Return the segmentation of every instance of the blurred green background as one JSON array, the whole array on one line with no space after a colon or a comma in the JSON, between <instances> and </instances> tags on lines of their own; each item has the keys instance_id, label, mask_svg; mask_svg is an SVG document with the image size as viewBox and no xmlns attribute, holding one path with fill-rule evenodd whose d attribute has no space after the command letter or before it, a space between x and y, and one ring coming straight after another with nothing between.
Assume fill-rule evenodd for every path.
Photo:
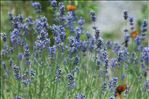
<instances>
[{"instance_id":1,"label":"blurred green background","mask_svg":"<svg viewBox=\"0 0 149 99\"><path fill-rule=\"evenodd\" d=\"M49 1L36 0L31 1L25 0L21 0L15 1L11 0L9 1L1 1L0 8L1 6L1 32L6 32L6 33L10 31L11 28L9 23L8 16L8 12L11 11L16 15L21 14L25 16L23 17L27 17L30 16L34 18L39 15L35 13L34 14L34 10L31 4L33 1L37 1L41 3L42 8L42 12L40 14L47 17L48 19L49 25L55 24L53 23L55 22L51 19L54 19L53 13L54 15L54 13L49 3L47 2ZM86 3L86 0L77 0L79 1L71 0L73 1L69 0L71 1L64 1L64 4L67 5L72 3L76 5L77 7L77 8L76 12L78 16L82 16L84 19L85 17L86 23L90 23L89 17L89 11L92 10L96 11L97 12L99 10L99 6L96 5L98 5L97 3L92 1L87 1ZM58 0L56 1L60 2L63 0ZM88 15L86 15L87 13Z\"/></svg>"}]
</instances>

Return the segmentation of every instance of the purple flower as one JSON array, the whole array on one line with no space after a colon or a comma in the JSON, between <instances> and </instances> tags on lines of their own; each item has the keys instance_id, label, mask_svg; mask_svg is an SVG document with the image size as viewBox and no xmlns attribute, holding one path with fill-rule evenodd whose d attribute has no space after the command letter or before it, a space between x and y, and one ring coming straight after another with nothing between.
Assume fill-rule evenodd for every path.
<instances>
[{"instance_id":1,"label":"purple flower","mask_svg":"<svg viewBox=\"0 0 149 99\"><path fill-rule=\"evenodd\" d=\"M112 91L114 90L113 81L112 79L111 82L110 80L108 85L111 92Z\"/></svg>"},{"instance_id":2,"label":"purple flower","mask_svg":"<svg viewBox=\"0 0 149 99\"><path fill-rule=\"evenodd\" d=\"M79 73L80 70L79 67L76 66L72 71L73 72L71 72L73 76L74 74L75 73Z\"/></svg>"},{"instance_id":3,"label":"purple flower","mask_svg":"<svg viewBox=\"0 0 149 99\"><path fill-rule=\"evenodd\" d=\"M13 12L8 12L8 16L10 21L12 21L14 18L13 14L11 13Z\"/></svg>"},{"instance_id":4,"label":"purple flower","mask_svg":"<svg viewBox=\"0 0 149 99\"><path fill-rule=\"evenodd\" d=\"M24 31L26 36L29 34L29 27L27 23L24 23L22 27Z\"/></svg>"},{"instance_id":5,"label":"purple flower","mask_svg":"<svg viewBox=\"0 0 149 99\"><path fill-rule=\"evenodd\" d=\"M21 76L20 71L21 70L19 66L13 65L12 64L12 68L14 72L14 75L17 80L21 80Z\"/></svg>"},{"instance_id":6,"label":"purple flower","mask_svg":"<svg viewBox=\"0 0 149 99\"><path fill-rule=\"evenodd\" d=\"M144 86L147 88L149 88L149 81L145 81Z\"/></svg>"},{"instance_id":7,"label":"purple flower","mask_svg":"<svg viewBox=\"0 0 149 99\"><path fill-rule=\"evenodd\" d=\"M71 36L70 35L69 40L70 47L73 47L75 43L74 44L75 40L73 36Z\"/></svg>"},{"instance_id":8,"label":"purple flower","mask_svg":"<svg viewBox=\"0 0 149 99\"><path fill-rule=\"evenodd\" d=\"M144 64L149 65L149 47L145 47L142 54L142 60L146 63Z\"/></svg>"},{"instance_id":9,"label":"purple flower","mask_svg":"<svg viewBox=\"0 0 149 99\"><path fill-rule=\"evenodd\" d=\"M42 40L43 40L48 37L48 32L45 30L41 30L40 33L39 39Z\"/></svg>"},{"instance_id":10,"label":"purple flower","mask_svg":"<svg viewBox=\"0 0 149 99\"><path fill-rule=\"evenodd\" d=\"M69 21L73 21L72 22L76 20L76 16L75 11L72 11L68 12L68 17L67 17Z\"/></svg>"},{"instance_id":11,"label":"purple flower","mask_svg":"<svg viewBox=\"0 0 149 99\"><path fill-rule=\"evenodd\" d=\"M124 52L125 51L120 51L119 50L118 55L117 61L120 62L124 62L125 61Z\"/></svg>"},{"instance_id":12,"label":"purple flower","mask_svg":"<svg viewBox=\"0 0 149 99\"><path fill-rule=\"evenodd\" d=\"M2 34L4 35L0 34L2 35L2 39L5 43L7 41L7 37L6 34Z\"/></svg>"},{"instance_id":13,"label":"purple flower","mask_svg":"<svg viewBox=\"0 0 149 99\"><path fill-rule=\"evenodd\" d=\"M134 22L134 18L133 17L129 17L130 26L132 27L130 27L131 31L135 31L134 28L135 30Z\"/></svg>"},{"instance_id":14,"label":"purple flower","mask_svg":"<svg viewBox=\"0 0 149 99\"><path fill-rule=\"evenodd\" d=\"M38 2L33 2L32 5L35 9L36 13L40 13L41 11L41 4Z\"/></svg>"},{"instance_id":15,"label":"purple flower","mask_svg":"<svg viewBox=\"0 0 149 99\"><path fill-rule=\"evenodd\" d=\"M32 25L33 23L33 21L31 17L30 17L26 18L26 20L27 24Z\"/></svg>"},{"instance_id":16,"label":"purple flower","mask_svg":"<svg viewBox=\"0 0 149 99\"><path fill-rule=\"evenodd\" d=\"M87 98L83 95L79 93L78 93L76 97L76 99L85 99Z\"/></svg>"},{"instance_id":17,"label":"purple flower","mask_svg":"<svg viewBox=\"0 0 149 99\"><path fill-rule=\"evenodd\" d=\"M15 43L16 45L18 41L19 33L20 31L18 29L14 29L11 34L10 39L11 39L11 43L14 45Z\"/></svg>"},{"instance_id":18,"label":"purple flower","mask_svg":"<svg viewBox=\"0 0 149 99\"><path fill-rule=\"evenodd\" d=\"M99 58L97 61L97 65L100 66L101 64L101 62Z\"/></svg>"},{"instance_id":19,"label":"purple flower","mask_svg":"<svg viewBox=\"0 0 149 99\"><path fill-rule=\"evenodd\" d=\"M128 47L128 45L130 38L130 34L129 34L127 29L125 29L124 32L125 33L124 38L125 47Z\"/></svg>"},{"instance_id":20,"label":"purple flower","mask_svg":"<svg viewBox=\"0 0 149 99\"><path fill-rule=\"evenodd\" d=\"M147 21L145 20L144 20L141 28L141 32L143 32L143 33L147 31L148 25Z\"/></svg>"},{"instance_id":21,"label":"purple flower","mask_svg":"<svg viewBox=\"0 0 149 99\"><path fill-rule=\"evenodd\" d=\"M31 61L30 60L26 60L25 64L26 62L26 65L30 66L28 65L31 65Z\"/></svg>"},{"instance_id":22,"label":"purple flower","mask_svg":"<svg viewBox=\"0 0 149 99\"><path fill-rule=\"evenodd\" d=\"M74 78L74 74L73 76L70 72L67 76L68 82L68 88L71 89L72 89L76 87L76 83Z\"/></svg>"},{"instance_id":23,"label":"purple flower","mask_svg":"<svg viewBox=\"0 0 149 99\"><path fill-rule=\"evenodd\" d=\"M59 8L60 16L63 16L65 11L65 7L64 3L61 2L59 5L61 6Z\"/></svg>"},{"instance_id":24,"label":"purple flower","mask_svg":"<svg viewBox=\"0 0 149 99\"><path fill-rule=\"evenodd\" d=\"M24 55L22 54L24 53L19 53L18 55L18 59L21 60L22 60Z\"/></svg>"},{"instance_id":25,"label":"purple flower","mask_svg":"<svg viewBox=\"0 0 149 99\"><path fill-rule=\"evenodd\" d=\"M102 93L104 93L106 91L107 87L107 83L105 82L103 82L102 87Z\"/></svg>"},{"instance_id":26,"label":"purple flower","mask_svg":"<svg viewBox=\"0 0 149 99\"><path fill-rule=\"evenodd\" d=\"M15 65L14 64L13 69L15 73L19 73L20 69L20 67Z\"/></svg>"},{"instance_id":27,"label":"purple flower","mask_svg":"<svg viewBox=\"0 0 149 99\"><path fill-rule=\"evenodd\" d=\"M56 79L55 77L56 81L60 81L62 75L61 70L59 67L58 65L56 68Z\"/></svg>"},{"instance_id":28,"label":"purple flower","mask_svg":"<svg viewBox=\"0 0 149 99\"><path fill-rule=\"evenodd\" d=\"M51 57L52 56L56 54L56 46L51 47L47 48L49 49L49 53Z\"/></svg>"},{"instance_id":29,"label":"purple flower","mask_svg":"<svg viewBox=\"0 0 149 99\"><path fill-rule=\"evenodd\" d=\"M74 89L77 85L75 81L70 82L68 84L68 88L70 89Z\"/></svg>"},{"instance_id":30,"label":"purple flower","mask_svg":"<svg viewBox=\"0 0 149 99\"><path fill-rule=\"evenodd\" d=\"M141 35L144 40L145 38L148 27L148 22L145 20L144 20L142 25L141 28Z\"/></svg>"},{"instance_id":31,"label":"purple flower","mask_svg":"<svg viewBox=\"0 0 149 99\"><path fill-rule=\"evenodd\" d=\"M14 67L14 62L11 58L9 61L10 67L14 68L12 67Z\"/></svg>"},{"instance_id":32,"label":"purple flower","mask_svg":"<svg viewBox=\"0 0 149 99\"><path fill-rule=\"evenodd\" d=\"M22 79L21 80L24 85L27 86L30 84L31 84L31 79L28 77L27 76L25 73L23 76L22 74Z\"/></svg>"},{"instance_id":33,"label":"purple flower","mask_svg":"<svg viewBox=\"0 0 149 99\"><path fill-rule=\"evenodd\" d=\"M100 32L97 28L95 31L95 36L96 40L98 40L100 36L100 34L99 36Z\"/></svg>"},{"instance_id":34,"label":"purple flower","mask_svg":"<svg viewBox=\"0 0 149 99\"><path fill-rule=\"evenodd\" d=\"M112 96L110 96L109 99L116 99Z\"/></svg>"},{"instance_id":35,"label":"purple flower","mask_svg":"<svg viewBox=\"0 0 149 99\"><path fill-rule=\"evenodd\" d=\"M5 71L6 69L6 65L4 61L2 61L2 66Z\"/></svg>"},{"instance_id":36,"label":"purple flower","mask_svg":"<svg viewBox=\"0 0 149 99\"><path fill-rule=\"evenodd\" d=\"M55 41L57 45L58 44L61 43L61 39L60 36L56 36L58 37L55 37Z\"/></svg>"},{"instance_id":37,"label":"purple flower","mask_svg":"<svg viewBox=\"0 0 149 99\"><path fill-rule=\"evenodd\" d=\"M77 52L79 50L75 47L70 47L69 51L69 55L71 59L72 54Z\"/></svg>"},{"instance_id":38,"label":"purple flower","mask_svg":"<svg viewBox=\"0 0 149 99\"><path fill-rule=\"evenodd\" d=\"M87 30L86 35L87 39L90 39L91 37L91 35Z\"/></svg>"},{"instance_id":39,"label":"purple flower","mask_svg":"<svg viewBox=\"0 0 149 99\"><path fill-rule=\"evenodd\" d=\"M7 43L8 42L4 42L1 52L2 57L3 56L5 56L9 55L9 47Z\"/></svg>"},{"instance_id":40,"label":"purple flower","mask_svg":"<svg viewBox=\"0 0 149 99\"><path fill-rule=\"evenodd\" d=\"M96 20L96 16L95 11L90 11L90 16L93 22L97 21Z\"/></svg>"},{"instance_id":41,"label":"purple flower","mask_svg":"<svg viewBox=\"0 0 149 99\"><path fill-rule=\"evenodd\" d=\"M118 77L114 77L112 78L113 84L113 85L115 88L118 83Z\"/></svg>"},{"instance_id":42,"label":"purple flower","mask_svg":"<svg viewBox=\"0 0 149 99\"><path fill-rule=\"evenodd\" d=\"M81 44L81 50L84 52L88 51L87 50L87 42L85 41L84 40Z\"/></svg>"},{"instance_id":43,"label":"purple flower","mask_svg":"<svg viewBox=\"0 0 149 99\"><path fill-rule=\"evenodd\" d=\"M13 99L22 99L22 96L15 96L15 98Z\"/></svg>"},{"instance_id":44,"label":"purple flower","mask_svg":"<svg viewBox=\"0 0 149 99\"><path fill-rule=\"evenodd\" d=\"M19 15L18 18L21 24L23 22L24 18L24 16L23 15Z\"/></svg>"},{"instance_id":45,"label":"purple flower","mask_svg":"<svg viewBox=\"0 0 149 99\"><path fill-rule=\"evenodd\" d=\"M78 24L81 26L85 24L85 21L82 16L78 21Z\"/></svg>"},{"instance_id":46,"label":"purple flower","mask_svg":"<svg viewBox=\"0 0 149 99\"><path fill-rule=\"evenodd\" d=\"M72 74L70 72L67 76L67 77L70 82L75 80L74 79L74 78Z\"/></svg>"},{"instance_id":47,"label":"purple flower","mask_svg":"<svg viewBox=\"0 0 149 99\"><path fill-rule=\"evenodd\" d=\"M14 74L16 79L19 80L21 80L22 77L20 73L16 73Z\"/></svg>"},{"instance_id":48,"label":"purple flower","mask_svg":"<svg viewBox=\"0 0 149 99\"><path fill-rule=\"evenodd\" d=\"M130 26L131 24L132 23L134 22L134 18L133 17L129 17Z\"/></svg>"},{"instance_id":49,"label":"purple flower","mask_svg":"<svg viewBox=\"0 0 149 99\"><path fill-rule=\"evenodd\" d=\"M93 50L95 46L95 42L94 38L91 38L89 41L89 50L92 51Z\"/></svg>"},{"instance_id":50,"label":"purple flower","mask_svg":"<svg viewBox=\"0 0 149 99\"><path fill-rule=\"evenodd\" d=\"M124 19L127 20L128 18L128 11L124 11Z\"/></svg>"},{"instance_id":51,"label":"purple flower","mask_svg":"<svg viewBox=\"0 0 149 99\"><path fill-rule=\"evenodd\" d=\"M36 74L36 73L33 69L31 69L27 71L26 74L32 77L33 79L34 77Z\"/></svg>"},{"instance_id":52,"label":"purple flower","mask_svg":"<svg viewBox=\"0 0 149 99\"><path fill-rule=\"evenodd\" d=\"M80 37L82 32L81 28L77 28L76 31L76 40L79 41L80 41Z\"/></svg>"},{"instance_id":53,"label":"purple flower","mask_svg":"<svg viewBox=\"0 0 149 99\"><path fill-rule=\"evenodd\" d=\"M129 59L129 63L135 63L137 58L135 51L134 53L133 51L130 55Z\"/></svg>"},{"instance_id":54,"label":"purple flower","mask_svg":"<svg viewBox=\"0 0 149 99\"><path fill-rule=\"evenodd\" d=\"M107 48L111 49L113 45L113 42L109 40L106 42L106 44Z\"/></svg>"},{"instance_id":55,"label":"purple flower","mask_svg":"<svg viewBox=\"0 0 149 99\"><path fill-rule=\"evenodd\" d=\"M142 52L143 50L143 45L139 45L137 48L138 51Z\"/></svg>"},{"instance_id":56,"label":"purple flower","mask_svg":"<svg viewBox=\"0 0 149 99\"><path fill-rule=\"evenodd\" d=\"M114 51L112 52L118 53L118 51L119 51L121 47L118 43L114 43L113 46L112 50Z\"/></svg>"},{"instance_id":57,"label":"purple flower","mask_svg":"<svg viewBox=\"0 0 149 99\"><path fill-rule=\"evenodd\" d=\"M27 60L29 60L30 55L29 46L26 44L24 47L24 58Z\"/></svg>"},{"instance_id":58,"label":"purple flower","mask_svg":"<svg viewBox=\"0 0 149 99\"><path fill-rule=\"evenodd\" d=\"M100 39L96 40L96 45L98 49L103 49L103 39L102 38L98 38Z\"/></svg>"},{"instance_id":59,"label":"purple flower","mask_svg":"<svg viewBox=\"0 0 149 99\"><path fill-rule=\"evenodd\" d=\"M75 19L76 21L76 16L74 11L68 12L68 15L66 16L67 18L67 26L72 34L73 33L75 32L74 23Z\"/></svg>"},{"instance_id":60,"label":"purple flower","mask_svg":"<svg viewBox=\"0 0 149 99\"><path fill-rule=\"evenodd\" d=\"M12 54L14 52L14 48L12 47L9 48L9 53Z\"/></svg>"},{"instance_id":61,"label":"purple flower","mask_svg":"<svg viewBox=\"0 0 149 99\"><path fill-rule=\"evenodd\" d=\"M135 43L137 44L138 47L140 45L142 40L141 36L137 36L135 39Z\"/></svg>"},{"instance_id":62,"label":"purple flower","mask_svg":"<svg viewBox=\"0 0 149 99\"><path fill-rule=\"evenodd\" d=\"M80 59L78 56L76 56L74 62L75 66L76 65L79 63Z\"/></svg>"},{"instance_id":63,"label":"purple flower","mask_svg":"<svg viewBox=\"0 0 149 99\"><path fill-rule=\"evenodd\" d=\"M62 32L64 32L64 30L62 26L57 25L53 24L55 25L50 26L50 30L51 29L54 36L56 37Z\"/></svg>"},{"instance_id":64,"label":"purple flower","mask_svg":"<svg viewBox=\"0 0 149 99\"><path fill-rule=\"evenodd\" d=\"M57 1L55 0L48 0L49 4L54 8L52 9L56 9L57 3Z\"/></svg>"},{"instance_id":65,"label":"purple flower","mask_svg":"<svg viewBox=\"0 0 149 99\"><path fill-rule=\"evenodd\" d=\"M64 42L66 38L66 34L65 31L62 31L60 37L61 41Z\"/></svg>"}]
</instances>

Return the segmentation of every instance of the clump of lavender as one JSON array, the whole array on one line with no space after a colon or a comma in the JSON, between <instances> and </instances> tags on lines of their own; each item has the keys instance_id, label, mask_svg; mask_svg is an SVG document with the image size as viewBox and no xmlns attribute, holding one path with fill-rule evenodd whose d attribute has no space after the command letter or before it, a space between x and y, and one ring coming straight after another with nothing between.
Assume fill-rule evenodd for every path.
<instances>
[{"instance_id":1,"label":"clump of lavender","mask_svg":"<svg viewBox=\"0 0 149 99\"><path fill-rule=\"evenodd\" d=\"M124 20L128 21L130 25L130 29L124 29L124 41L115 42L111 40L106 40L102 37L100 29L95 25L97 19L95 11L91 11L88 15L93 23L92 29L94 30L93 36L90 31L86 31L85 25L87 20L82 16L78 16L75 10L73 11L69 11L65 10L67 2L59 2L55 0L49 0L50 6L54 12L54 19L50 19L54 21L54 24L48 24L48 18L40 14L37 18L30 16L26 17L21 14L15 16L10 11L8 14L10 22L12 26L12 29L9 36L7 33L0 33L2 44L2 48L1 52L2 58L2 79L4 79L4 86L2 86L2 93L5 97L5 91L9 95L13 93L20 96L16 96L15 99L30 98L53 98L67 98L67 94L69 98L73 96L77 99L83 99L97 97L96 93L101 93L100 96L105 98L114 99L113 95L118 84L125 83L125 78L131 86L131 93L135 90L136 86L141 90L146 90L148 87L147 74L149 62L149 44L147 47L145 42L148 29L148 24L147 20L144 20L141 27L141 31L131 40L131 33L136 31L134 17L128 16L128 11L124 11L123 16ZM32 2L32 6L39 15L42 10L40 2ZM137 93L142 91L135 92L134 98L142 98ZM131 48L132 42L135 42L136 49ZM128 91L126 89L127 96L131 95ZM142 93L142 95L144 99L146 94ZM85 92L85 95L77 92ZM136 85L139 82L140 86ZM141 80L137 80L141 77Z\"/></svg>"}]
</instances>

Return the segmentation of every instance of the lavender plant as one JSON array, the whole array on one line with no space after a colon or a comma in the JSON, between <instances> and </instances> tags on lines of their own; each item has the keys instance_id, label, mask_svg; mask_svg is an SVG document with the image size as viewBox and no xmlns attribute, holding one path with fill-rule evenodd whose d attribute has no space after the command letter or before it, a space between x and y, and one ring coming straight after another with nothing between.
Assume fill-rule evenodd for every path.
<instances>
[{"instance_id":1,"label":"lavender plant","mask_svg":"<svg viewBox=\"0 0 149 99\"><path fill-rule=\"evenodd\" d=\"M90 11L89 13L86 13L93 23L93 28L94 32L93 35L88 31L84 28L85 20L82 16L77 16L75 9L68 12L63 2L59 2L59 3L55 0L49 0L48 2L54 11L55 19L50 19L55 21L55 24L51 25L48 24L48 20L44 15L40 15L42 6L39 2L34 2L31 4L34 8L36 13L38 13L36 19L29 16L26 18L22 15L15 16L10 11L8 14L10 22L12 26L12 30L8 33L1 33L1 41L3 42L1 52L1 95L0 93L2 99L115 99L119 96L115 96L115 92L118 85L125 84L127 85L126 89L125 94L121 94L124 99L147 99L149 96L149 81L148 77L149 67L149 42L147 36L148 28L148 24L147 20L143 20L141 28L139 33L135 27L135 21L133 17L129 16L128 11L124 11L124 21L128 21L128 24L130 24L130 29L125 28L124 33L124 40L120 42L115 42L111 40L107 41L100 35L101 33L96 24L96 15L94 11ZM54 41L53 45L50 38L51 34ZM83 40L82 37L86 37Z\"/></svg>"}]
</instances>

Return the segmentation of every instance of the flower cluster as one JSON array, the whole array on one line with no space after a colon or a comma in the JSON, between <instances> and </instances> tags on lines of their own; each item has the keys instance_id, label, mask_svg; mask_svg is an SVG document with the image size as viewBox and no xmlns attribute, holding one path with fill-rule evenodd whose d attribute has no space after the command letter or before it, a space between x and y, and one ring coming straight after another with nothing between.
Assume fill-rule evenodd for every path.
<instances>
[{"instance_id":1,"label":"flower cluster","mask_svg":"<svg viewBox=\"0 0 149 99\"><path fill-rule=\"evenodd\" d=\"M52 19L56 24L48 24L48 18L40 14L42 6L39 2L32 2L32 5L36 12L38 17L33 18L30 16L26 18L21 14L16 16L9 12L8 15L12 26L12 30L8 33L0 33L2 41L1 56L2 54L2 79L5 79L5 83L6 89L4 89L3 93L8 91L16 88L17 91L14 91L14 94L10 94L7 96L16 94L15 99L29 98L33 98L38 94L40 99L43 97L46 99L50 98L53 99L56 97L61 99L62 97L65 98L69 97L69 99L73 97L77 99L85 99L89 97L89 99L94 99L90 96L96 97L96 93L100 93L101 97L108 95L108 99L114 99L114 93L118 84L122 83L130 85L135 86L133 80L136 83L141 83L139 87L141 86L141 90L148 88L148 82L146 79L149 64L149 41L146 45L146 37L148 30L148 24L147 20L144 20L140 28L140 33L135 26L135 18L128 15L128 11L124 11L123 16L125 21L130 24L130 28L124 30L124 41L116 42L110 40L106 40L102 37L100 29L95 25L97 19L95 11L91 11L88 15L93 23L92 29L94 31L91 35L90 31L87 31L85 27L86 21L83 16L77 16L76 11L79 9L71 10L65 10L66 7L65 2L59 2L55 0L49 0L48 2L52 8L54 12L54 19ZM137 82L137 80L141 75L142 82ZM128 90L126 95L130 95ZM85 93L78 93L78 91ZM9 87L9 90L6 88ZM136 88L129 89L131 90ZM144 74L146 76L142 76Z\"/></svg>"}]
</instances>

